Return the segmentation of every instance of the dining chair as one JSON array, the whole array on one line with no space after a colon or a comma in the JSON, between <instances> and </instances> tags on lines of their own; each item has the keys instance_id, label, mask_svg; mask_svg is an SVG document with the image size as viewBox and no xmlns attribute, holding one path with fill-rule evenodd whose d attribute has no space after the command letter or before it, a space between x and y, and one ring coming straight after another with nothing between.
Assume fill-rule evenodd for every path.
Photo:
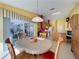
<instances>
[{"instance_id":1,"label":"dining chair","mask_svg":"<svg viewBox=\"0 0 79 59\"><path fill-rule=\"evenodd\" d=\"M20 32L18 35L18 39L22 39L26 37L26 33L24 32Z\"/></svg>"},{"instance_id":2,"label":"dining chair","mask_svg":"<svg viewBox=\"0 0 79 59\"><path fill-rule=\"evenodd\" d=\"M55 52L47 51L47 52L42 54L42 58L45 59L58 59L58 55L59 49L61 42L63 42L63 38L60 33L58 36L58 39L56 48Z\"/></svg>"},{"instance_id":3,"label":"dining chair","mask_svg":"<svg viewBox=\"0 0 79 59\"><path fill-rule=\"evenodd\" d=\"M46 32L42 32L38 35L41 37L46 38Z\"/></svg>"},{"instance_id":4,"label":"dining chair","mask_svg":"<svg viewBox=\"0 0 79 59\"><path fill-rule=\"evenodd\" d=\"M52 37L54 41L58 41L58 32L53 32L52 35Z\"/></svg>"},{"instance_id":5,"label":"dining chair","mask_svg":"<svg viewBox=\"0 0 79 59\"><path fill-rule=\"evenodd\" d=\"M35 56L32 55L27 53L24 51L21 52L17 55L16 55L12 44L10 40L10 38L7 38L5 41L5 42L7 45L11 58L12 59L35 59Z\"/></svg>"}]
</instances>

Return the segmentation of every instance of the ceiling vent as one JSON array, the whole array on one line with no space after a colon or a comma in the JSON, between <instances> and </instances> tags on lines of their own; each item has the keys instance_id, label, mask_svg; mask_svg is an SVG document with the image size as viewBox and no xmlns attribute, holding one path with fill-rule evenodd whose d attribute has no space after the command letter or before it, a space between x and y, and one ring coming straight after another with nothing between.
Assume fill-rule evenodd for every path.
<instances>
[{"instance_id":1,"label":"ceiling vent","mask_svg":"<svg viewBox=\"0 0 79 59\"><path fill-rule=\"evenodd\" d=\"M50 9L51 11L55 9L56 8L52 8Z\"/></svg>"}]
</instances>

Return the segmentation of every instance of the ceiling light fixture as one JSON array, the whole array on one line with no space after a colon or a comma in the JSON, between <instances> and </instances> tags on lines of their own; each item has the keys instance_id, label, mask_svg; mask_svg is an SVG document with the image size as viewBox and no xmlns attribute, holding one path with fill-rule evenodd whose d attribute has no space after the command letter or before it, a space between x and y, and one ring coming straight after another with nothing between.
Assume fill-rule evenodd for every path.
<instances>
[{"instance_id":1,"label":"ceiling light fixture","mask_svg":"<svg viewBox=\"0 0 79 59\"><path fill-rule=\"evenodd\" d=\"M49 10L54 10L56 8L52 8Z\"/></svg>"},{"instance_id":2,"label":"ceiling light fixture","mask_svg":"<svg viewBox=\"0 0 79 59\"><path fill-rule=\"evenodd\" d=\"M57 15L62 13L60 12L54 12L56 13L52 13L52 15Z\"/></svg>"},{"instance_id":3,"label":"ceiling light fixture","mask_svg":"<svg viewBox=\"0 0 79 59\"><path fill-rule=\"evenodd\" d=\"M32 21L35 22L43 22L43 19L41 17L37 16L33 18ZM37 13L38 11L38 0L37 1Z\"/></svg>"},{"instance_id":4,"label":"ceiling light fixture","mask_svg":"<svg viewBox=\"0 0 79 59\"><path fill-rule=\"evenodd\" d=\"M32 21L35 22L43 22L43 19L41 17L37 16L33 18Z\"/></svg>"}]
</instances>

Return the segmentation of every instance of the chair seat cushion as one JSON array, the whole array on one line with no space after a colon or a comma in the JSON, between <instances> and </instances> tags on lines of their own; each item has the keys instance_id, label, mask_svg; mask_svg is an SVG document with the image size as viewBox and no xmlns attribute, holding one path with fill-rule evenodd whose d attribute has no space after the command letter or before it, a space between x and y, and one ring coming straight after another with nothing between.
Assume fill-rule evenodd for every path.
<instances>
[{"instance_id":1,"label":"chair seat cushion","mask_svg":"<svg viewBox=\"0 0 79 59\"><path fill-rule=\"evenodd\" d=\"M25 52L21 52L21 53L17 55L17 59L35 59L35 56L32 55Z\"/></svg>"},{"instance_id":2,"label":"chair seat cushion","mask_svg":"<svg viewBox=\"0 0 79 59\"><path fill-rule=\"evenodd\" d=\"M53 52L49 51L43 54L42 55L43 59L54 59L54 55L55 55Z\"/></svg>"}]
</instances>

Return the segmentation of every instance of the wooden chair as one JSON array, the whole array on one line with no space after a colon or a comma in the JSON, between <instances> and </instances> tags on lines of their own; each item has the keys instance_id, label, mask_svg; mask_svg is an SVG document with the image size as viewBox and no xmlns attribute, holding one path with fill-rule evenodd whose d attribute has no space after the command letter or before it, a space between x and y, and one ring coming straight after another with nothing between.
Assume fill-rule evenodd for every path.
<instances>
[{"instance_id":1,"label":"wooden chair","mask_svg":"<svg viewBox=\"0 0 79 59\"><path fill-rule=\"evenodd\" d=\"M44 37L42 38L46 38L46 32L41 32L39 36Z\"/></svg>"},{"instance_id":2,"label":"wooden chair","mask_svg":"<svg viewBox=\"0 0 79 59\"><path fill-rule=\"evenodd\" d=\"M63 41L64 40L61 34L59 34L57 44L55 52L55 55L54 59L58 59L58 54L60 46L60 45Z\"/></svg>"},{"instance_id":3,"label":"wooden chair","mask_svg":"<svg viewBox=\"0 0 79 59\"><path fill-rule=\"evenodd\" d=\"M16 55L12 44L10 40L10 38L7 38L5 41L6 45L7 44L9 52L11 56L11 59L35 59L35 56L34 56L23 51L24 52L22 52L17 55Z\"/></svg>"},{"instance_id":4,"label":"wooden chair","mask_svg":"<svg viewBox=\"0 0 79 59\"><path fill-rule=\"evenodd\" d=\"M57 42L58 42L59 37L60 33L63 39L63 42L67 42L66 35L66 33L63 33L53 32L52 35L53 40Z\"/></svg>"},{"instance_id":5,"label":"wooden chair","mask_svg":"<svg viewBox=\"0 0 79 59\"><path fill-rule=\"evenodd\" d=\"M60 45L63 40L63 38L60 33L58 36L58 39L56 48L55 53L50 51L46 52L47 53L42 54L41 59L58 59L58 54Z\"/></svg>"},{"instance_id":6,"label":"wooden chair","mask_svg":"<svg viewBox=\"0 0 79 59\"><path fill-rule=\"evenodd\" d=\"M58 32L53 32L52 35L52 37L54 41L58 41Z\"/></svg>"},{"instance_id":7,"label":"wooden chair","mask_svg":"<svg viewBox=\"0 0 79 59\"><path fill-rule=\"evenodd\" d=\"M22 32L21 31L18 35L18 39L22 39L26 37L26 33Z\"/></svg>"}]
</instances>

